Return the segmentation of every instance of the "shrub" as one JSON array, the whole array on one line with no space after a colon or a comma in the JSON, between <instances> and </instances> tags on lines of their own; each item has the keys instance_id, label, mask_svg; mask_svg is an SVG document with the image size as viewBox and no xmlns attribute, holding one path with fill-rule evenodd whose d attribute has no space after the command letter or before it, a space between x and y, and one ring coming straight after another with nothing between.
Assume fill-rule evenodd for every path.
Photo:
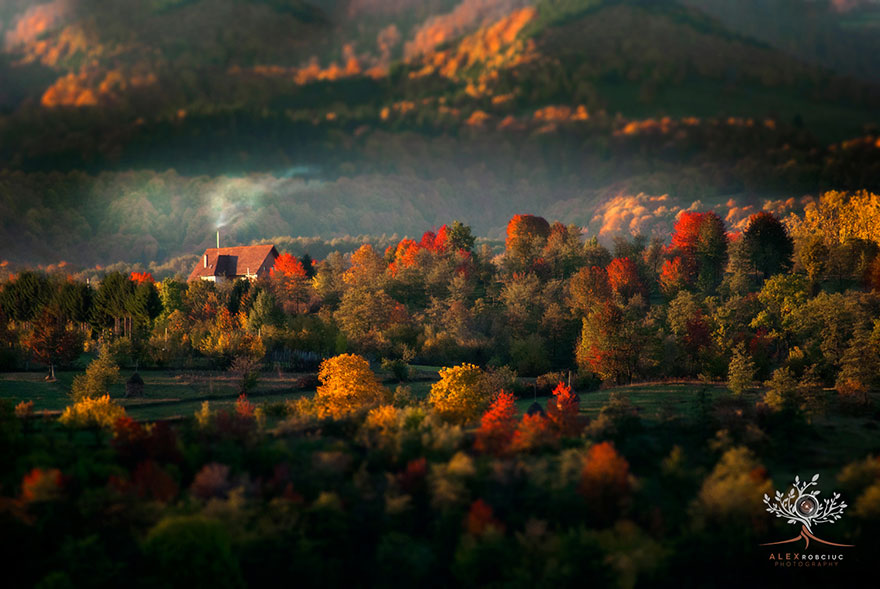
<instances>
[{"instance_id":1,"label":"shrub","mask_svg":"<svg viewBox=\"0 0 880 589\"><path fill-rule=\"evenodd\" d=\"M410 369L407 363L404 359L392 359L386 358L382 360L381 365L382 369L388 371L399 382L405 382L409 380L410 374Z\"/></svg>"}]
</instances>

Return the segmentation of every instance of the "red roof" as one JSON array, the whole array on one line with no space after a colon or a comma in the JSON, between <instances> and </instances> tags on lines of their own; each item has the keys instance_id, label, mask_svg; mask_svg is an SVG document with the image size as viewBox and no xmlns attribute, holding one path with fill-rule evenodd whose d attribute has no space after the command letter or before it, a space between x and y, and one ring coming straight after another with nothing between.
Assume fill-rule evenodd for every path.
<instances>
[{"instance_id":1,"label":"red roof","mask_svg":"<svg viewBox=\"0 0 880 589\"><path fill-rule=\"evenodd\" d=\"M188 279L190 281L208 277L218 277L229 278L242 277L248 274L261 276L269 272L279 254L272 243L262 245L229 247L221 248L207 248L195 266Z\"/></svg>"}]
</instances>

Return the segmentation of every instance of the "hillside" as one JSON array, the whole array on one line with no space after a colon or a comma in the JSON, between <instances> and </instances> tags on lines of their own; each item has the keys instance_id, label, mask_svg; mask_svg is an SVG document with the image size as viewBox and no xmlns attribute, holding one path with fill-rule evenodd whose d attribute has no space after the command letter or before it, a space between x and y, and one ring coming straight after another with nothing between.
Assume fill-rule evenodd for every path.
<instances>
[{"instance_id":1,"label":"hillside","mask_svg":"<svg viewBox=\"0 0 880 589\"><path fill-rule=\"evenodd\" d=\"M55 0L41 3L9 2L0 11L5 51L0 62L0 137L0 259L32 263L162 262L198 249L212 239L219 206L242 211L227 229L228 239L242 243L269 237L410 234L460 218L479 234L498 237L510 215L526 210L582 225L610 240L615 232L665 233L670 215L699 203L741 211L728 220L732 225L767 202L798 203L803 196L829 189L880 189L877 90L871 85L747 35L725 19L673 1L528 0L355 0L308 3L297 0L157 0L153 3ZM630 204L642 212L624 222L618 213ZM122 211L138 210L137 221Z\"/></svg>"}]
</instances>

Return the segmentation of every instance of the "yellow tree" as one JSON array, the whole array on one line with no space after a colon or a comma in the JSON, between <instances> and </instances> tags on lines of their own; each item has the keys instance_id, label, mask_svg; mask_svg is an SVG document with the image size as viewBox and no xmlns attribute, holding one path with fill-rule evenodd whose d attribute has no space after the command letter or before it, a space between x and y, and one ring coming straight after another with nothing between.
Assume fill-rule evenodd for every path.
<instances>
[{"instance_id":1,"label":"yellow tree","mask_svg":"<svg viewBox=\"0 0 880 589\"><path fill-rule=\"evenodd\" d=\"M318 375L321 384L317 389L315 397L319 417L343 418L367 407L379 404L389 399L389 392L380 384L366 359L354 354L342 354L326 360L321 364Z\"/></svg>"},{"instance_id":2,"label":"yellow tree","mask_svg":"<svg viewBox=\"0 0 880 589\"><path fill-rule=\"evenodd\" d=\"M125 416L124 408L112 400L108 394L98 397L84 397L65 409L58 421L69 427L85 427L112 428L118 419Z\"/></svg>"},{"instance_id":3,"label":"yellow tree","mask_svg":"<svg viewBox=\"0 0 880 589\"><path fill-rule=\"evenodd\" d=\"M436 413L446 420L459 423L466 423L476 420L485 411L492 399L494 392L486 384L482 370L478 366L466 363L455 367L439 370L440 380L431 387L429 401Z\"/></svg>"}]
</instances>

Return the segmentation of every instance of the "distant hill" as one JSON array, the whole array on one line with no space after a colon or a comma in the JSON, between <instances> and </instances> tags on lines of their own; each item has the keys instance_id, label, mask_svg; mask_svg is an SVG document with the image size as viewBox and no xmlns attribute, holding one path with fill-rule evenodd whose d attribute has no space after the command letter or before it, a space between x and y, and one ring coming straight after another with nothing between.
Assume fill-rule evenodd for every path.
<instances>
[{"instance_id":1,"label":"distant hill","mask_svg":"<svg viewBox=\"0 0 880 589\"><path fill-rule=\"evenodd\" d=\"M871 45L860 32L851 43L821 45L848 27L869 30L872 5L768 0L766 6L743 1L743 15L719 0L60 0L38 2L11 0L0 5L0 261L100 263L115 255L146 264L188 254L210 241L220 210L239 211L227 228L229 240L244 243L267 236L416 233L459 217L480 234L499 237L510 215L527 212L557 217L610 238L614 232L659 232L679 210L695 207L731 208L730 226L766 203L784 211L823 189L880 189L880 96L868 57L856 69L841 65L845 55ZM762 17L796 4L832 20L824 32L809 10L791 17L791 25L761 23ZM815 44L794 39L800 22L813 23Z\"/></svg>"}]
</instances>

